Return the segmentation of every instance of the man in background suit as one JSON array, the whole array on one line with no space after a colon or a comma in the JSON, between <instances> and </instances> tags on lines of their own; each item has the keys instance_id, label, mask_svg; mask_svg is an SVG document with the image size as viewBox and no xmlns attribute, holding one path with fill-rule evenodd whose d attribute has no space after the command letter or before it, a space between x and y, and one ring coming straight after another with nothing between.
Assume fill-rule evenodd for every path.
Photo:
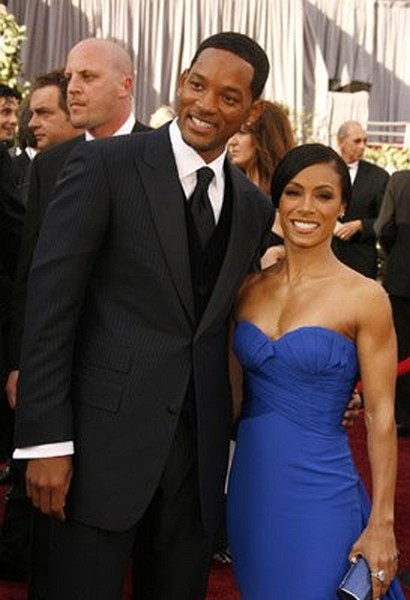
<instances>
[{"instance_id":1,"label":"man in background suit","mask_svg":"<svg viewBox=\"0 0 410 600\"><path fill-rule=\"evenodd\" d=\"M8 380L7 387L9 402L15 405L19 357L23 330L27 280L34 251L45 213L53 190L67 158L74 147L85 139L92 139L145 131L150 129L134 118L131 93L133 77L131 59L122 47L112 41L90 38L77 43L68 55L64 78L67 86L67 104L71 125L79 133L85 129L86 133L69 138L41 155L36 156L31 169L27 215L25 220L22 244L13 294L11 312L11 339L9 351L9 359L11 370ZM37 136L44 138L40 128Z\"/></svg>"},{"instance_id":2,"label":"man in background suit","mask_svg":"<svg viewBox=\"0 0 410 600\"><path fill-rule=\"evenodd\" d=\"M393 174L389 180L379 216L375 224L375 231L387 255L384 273L383 284L390 297L398 343L399 361L410 357L410 271L409 267L410 243L410 171L401 171ZM395 407L398 436L410 436L410 374L406 373L398 377L396 385L396 403ZM406 588L410 590L410 569L408 565L399 575L401 582Z\"/></svg>"},{"instance_id":3,"label":"man in background suit","mask_svg":"<svg viewBox=\"0 0 410 600\"><path fill-rule=\"evenodd\" d=\"M13 424L12 419L4 391L4 385L7 374L6 353L7 327L12 285L15 275L17 260L21 239L24 216L24 208L19 201L18 191L14 183L11 165L11 158L5 145L0 144L0 461L6 460L10 455L12 444L12 434ZM5 475L7 481L7 471Z\"/></svg>"},{"instance_id":4,"label":"man in background suit","mask_svg":"<svg viewBox=\"0 0 410 600\"><path fill-rule=\"evenodd\" d=\"M0 385L3 390L6 373L5 324L8 311L12 284L16 268L17 260L21 239L24 215L24 210L18 199L18 192L13 179L11 165L11 159L5 147L0 143Z\"/></svg>"},{"instance_id":5,"label":"man in background suit","mask_svg":"<svg viewBox=\"0 0 410 600\"><path fill-rule=\"evenodd\" d=\"M387 254L384 273L383 284L390 298L398 341L399 361L410 357L410 270L409 266L410 244L410 171L399 171L392 175L388 184L379 216L375 224L375 231L381 243ZM396 392L396 420L399 435L410 435L410 374L406 373L397 379Z\"/></svg>"},{"instance_id":6,"label":"man in background suit","mask_svg":"<svg viewBox=\"0 0 410 600\"><path fill-rule=\"evenodd\" d=\"M385 170L362 159L366 147L367 136L360 123L353 121L347 121L340 127L337 136L340 154L348 166L352 183L352 199L343 217L338 221L335 229L332 247L337 257L350 267L368 277L377 278L377 257L376 240L373 228L374 222L378 215L389 175Z\"/></svg>"},{"instance_id":7,"label":"man in background suit","mask_svg":"<svg viewBox=\"0 0 410 600\"><path fill-rule=\"evenodd\" d=\"M134 118L131 93L133 77L132 62L127 52L115 42L91 38L79 42L69 53L64 74L64 83L67 89L67 106L71 127L76 127L77 136L57 145L36 156L31 169L27 212L15 286L13 292L11 316L11 331L9 347L9 362L11 369L7 384L7 391L10 404L15 405L17 388L18 370L25 311L27 280L35 247L52 191L61 173L64 164L73 148L85 139L140 132L150 130ZM29 600L44 600L47 594L48 546L49 529L48 518L36 511L33 518L31 548L31 570L29 574ZM46 129L40 119L41 115L33 112L32 122L41 145L46 136ZM82 129L86 130L86 134L78 135Z\"/></svg>"},{"instance_id":8,"label":"man in background suit","mask_svg":"<svg viewBox=\"0 0 410 600\"><path fill-rule=\"evenodd\" d=\"M265 52L247 36L228 32L209 37L200 46L189 68L180 76L178 120L152 133L81 144L70 156L46 214L30 276L17 408L16 455L29 457L26 486L35 505L54 517L51 581L51 600L120 599L129 555L133 555L135 597L154 600L199 600L205 597L215 531L220 520L232 417L228 370L228 318L237 289L259 253L259 248L271 226L274 211L268 199L238 170L226 160L226 141L245 123L251 124L261 113L260 97L270 67Z\"/></svg>"},{"instance_id":9,"label":"man in background suit","mask_svg":"<svg viewBox=\"0 0 410 600\"><path fill-rule=\"evenodd\" d=\"M29 98L21 108L18 137L20 153L16 153L12 160L15 182L20 191L22 203L26 206L27 202L31 163L37 153L68 140L77 137L80 133L79 129L74 127L71 123L67 105L67 82L63 70L59 69L45 73L39 74L34 81Z\"/></svg>"}]
</instances>

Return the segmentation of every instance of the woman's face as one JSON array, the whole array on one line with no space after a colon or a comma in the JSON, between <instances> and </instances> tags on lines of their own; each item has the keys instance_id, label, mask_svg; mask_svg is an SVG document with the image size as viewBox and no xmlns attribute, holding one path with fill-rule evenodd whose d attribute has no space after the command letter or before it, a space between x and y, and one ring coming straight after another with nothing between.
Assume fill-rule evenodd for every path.
<instances>
[{"instance_id":1,"label":"woman's face","mask_svg":"<svg viewBox=\"0 0 410 600\"><path fill-rule=\"evenodd\" d=\"M246 131L241 128L235 135L231 137L228 143L228 151L232 162L241 169L245 171L253 164L256 151L256 147L252 133Z\"/></svg>"},{"instance_id":2,"label":"woman's face","mask_svg":"<svg viewBox=\"0 0 410 600\"><path fill-rule=\"evenodd\" d=\"M310 166L302 170L289 181L285 187L280 198L279 207L279 213L285 239L299 246L309 247L330 241L337 218L343 214L344 210L342 199L342 188L340 176L331 163L323 163Z\"/></svg>"}]
</instances>

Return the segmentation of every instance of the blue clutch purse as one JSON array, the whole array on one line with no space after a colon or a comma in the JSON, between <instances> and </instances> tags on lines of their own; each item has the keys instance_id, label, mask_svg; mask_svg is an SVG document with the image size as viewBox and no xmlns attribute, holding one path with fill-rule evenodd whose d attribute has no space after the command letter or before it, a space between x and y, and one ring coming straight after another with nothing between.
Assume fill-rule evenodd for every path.
<instances>
[{"instance_id":1,"label":"blue clutch purse","mask_svg":"<svg viewBox=\"0 0 410 600\"><path fill-rule=\"evenodd\" d=\"M337 595L340 600L372 600L372 586L370 570L366 560L362 557L358 557L357 561L352 563L342 581L337 589Z\"/></svg>"}]
</instances>

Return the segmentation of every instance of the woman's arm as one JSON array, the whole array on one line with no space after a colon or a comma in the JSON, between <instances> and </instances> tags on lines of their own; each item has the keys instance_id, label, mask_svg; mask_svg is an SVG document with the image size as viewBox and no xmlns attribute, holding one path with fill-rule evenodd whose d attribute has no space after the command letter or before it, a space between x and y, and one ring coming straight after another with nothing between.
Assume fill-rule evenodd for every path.
<instances>
[{"instance_id":1,"label":"woman's arm","mask_svg":"<svg viewBox=\"0 0 410 600\"><path fill-rule=\"evenodd\" d=\"M389 301L385 293L378 284L368 285L365 301L361 299L357 324L357 344L364 399L368 451L372 478L372 508L368 525L353 547L351 555L362 554L367 560L373 573L384 571L386 577L383 582L373 575L373 598L378 598L385 592L397 569L397 550L393 528L394 520L394 501L397 465L397 445L394 415L394 400L397 358L396 340Z\"/></svg>"}]
</instances>

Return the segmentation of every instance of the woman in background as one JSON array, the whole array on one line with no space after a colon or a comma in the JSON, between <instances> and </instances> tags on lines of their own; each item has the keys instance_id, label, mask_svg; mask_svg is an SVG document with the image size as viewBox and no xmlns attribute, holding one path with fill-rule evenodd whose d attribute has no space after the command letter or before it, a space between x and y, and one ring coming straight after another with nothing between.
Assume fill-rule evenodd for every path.
<instances>
[{"instance_id":1,"label":"woman in background","mask_svg":"<svg viewBox=\"0 0 410 600\"><path fill-rule=\"evenodd\" d=\"M273 203L278 207L286 248L284 260L259 273L250 275L241 288L236 302L234 348L243 369L246 394L239 426L228 496L228 538L236 577L243 600L336 600L336 590L349 566L349 558L359 555L365 557L372 573L373 599L405 600L396 579L387 593L396 571L398 555L393 528L394 496L397 454L394 418L394 390L396 363L396 343L389 302L381 286L339 262L331 250L332 234L336 220L345 210L351 195L350 179L345 163L332 149L320 144L310 144L292 149L276 168L272 184ZM345 429L341 422L360 370L363 387L369 456L372 476L373 508L369 502L353 462Z\"/></svg>"},{"instance_id":2,"label":"woman in background","mask_svg":"<svg viewBox=\"0 0 410 600\"><path fill-rule=\"evenodd\" d=\"M287 112L279 103L264 101L263 111L260 118L248 127L242 127L230 140L228 144L228 151L232 162L242 170L251 181L265 193L269 194L273 174L279 162L289 150L295 146L295 141L290 121ZM267 251L262 260L262 269L284 258L283 236L278 219L276 219L270 236Z\"/></svg>"},{"instance_id":3,"label":"woman in background","mask_svg":"<svg viewBox=\"0 0 410 600\"><path fill-rule=\"evenodd\" d=\"M228 147L231 161L243 171L251 181L265 193L270 195L270 189L273 173L278 163L288 151L295 146L295 142L291 124L284 108L275 102L264 101L263 113L250 127L243 127L229 140Z\"/></svg>"}]
</instances>

